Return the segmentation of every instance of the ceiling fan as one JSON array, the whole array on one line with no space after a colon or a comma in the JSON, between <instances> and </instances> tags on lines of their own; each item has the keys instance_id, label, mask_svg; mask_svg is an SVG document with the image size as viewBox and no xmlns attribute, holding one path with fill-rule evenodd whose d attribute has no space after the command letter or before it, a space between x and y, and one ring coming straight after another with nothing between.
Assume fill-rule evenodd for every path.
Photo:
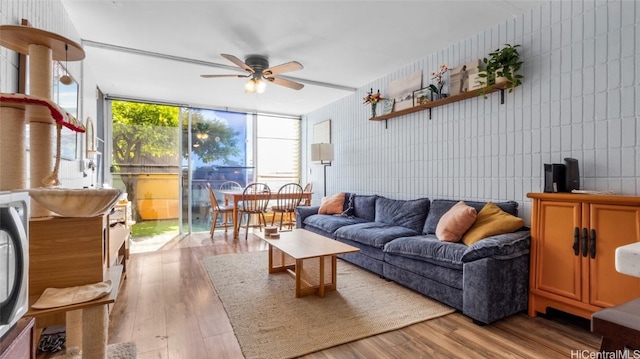
<instances>
[{"instance_id":1,"label":"ceiling fan","mask_svg":"<svg viewBox=\"0 0 640 359\"><path fill-rule=\"evenodd\" d=\"M273 67L269 67L269 63L266 56L258 55L248 55L244 62L235 56L227 54L221 54L221 56L230 61L242 69L249 73L246 75L234 75L230 74L224 75L201 75L201 77L206 78L233 77L250 78L245 87L245 92L250 93L260 93L264 92L267 81L274 84L297 90L303 89L304 85L300 83L286 79L277 77L277 75L287 72L299 70L304 68L298 61L293 61L278 65Z\"/></svg>"}]
</instances>

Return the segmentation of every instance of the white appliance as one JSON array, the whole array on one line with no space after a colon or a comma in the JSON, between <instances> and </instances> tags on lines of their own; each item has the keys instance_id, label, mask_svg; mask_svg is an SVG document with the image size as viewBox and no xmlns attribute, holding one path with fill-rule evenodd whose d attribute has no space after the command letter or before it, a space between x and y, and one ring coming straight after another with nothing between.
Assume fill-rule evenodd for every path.
<instances>
[{"instance_id":1,"label":"white appliance","mask_svg":"<svg viewBox=\"0 0 640 359\"><path fill-rule=\"evenodd\" d=\"M28 292L29 252L28 241L29 195L25 192L7 192L0 191L0 338L4 337L12 328L15 324L28 310Z\"/></svg>"}]
</instances>

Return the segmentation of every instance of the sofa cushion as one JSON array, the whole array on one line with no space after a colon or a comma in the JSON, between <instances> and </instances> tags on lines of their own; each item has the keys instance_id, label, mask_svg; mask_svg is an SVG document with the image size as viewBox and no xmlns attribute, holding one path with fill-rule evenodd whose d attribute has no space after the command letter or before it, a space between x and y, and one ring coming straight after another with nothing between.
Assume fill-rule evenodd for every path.
<instances>
[{"instance_id":1,"label":"sofa cushion","mask_svg":"<svg viewBox=\"0 0 640 359\"><path fill-rule=\"evenodd\" d=\"M368 222L364 219L353 217L347 217L331 215L318 214L308 216L304 220L304 225L316 228L332 234L339 228L344 226L351 225L359 223Z\"/></svg>"},{"instance_id":2,"label":"sofa cushion","mask_svg":"<svg viewBox=\"0 0 640 359\"><path fill-rule=\"evenodd\" d=\"M453 269L462 270L462 257L468 247L461 243L441 242L434 234L430 235L423 235L398 238L388 243L384 247L384 252L407 257Z\"/></svg>"},{"instance_id":3,"label":"sofa cushion","mask_svg":"<svg viewBox=\"0 0 640 359\"><path fill-rule=\"evenodd\" d=\"M367 196L359 195L355 195L354 200L354 216L360 218L365 219L372 222L375 220L375 213L376 201L378 197L377 195L365 195Z\"/></svg>"},{"instance_id":4,"label":"sofa cushion","mask_svg":"<svg viewBox=\"0 0 640 359\"><path fill-rule=\"evenodd\" d=\"M471 228L465 233L462 239L463 243L469 246L478 241L491 236L513 232L523 227L524 225L524 220L501 210L498 206L491 202L488 202L485 206L478 214L475 222Z\"/></svg>"},{"instance_id":5,"label":"sofa cushion","mask_svg":"<svg viewBox=\"0 0 640 359\"><path fill-rule=\"evenodd\" d=\"M335 235L338 240L345 239L365 244L377 248L381 248L388 242L400 237L416 235L420 233L404 227L380 222L367 222L341 227L335 231Z\"/></svg>"},{"instance_id":6,"label":"sofa cushion","mask_svg":"<svg viewBox=\"0 0 640 359\"><path fill-rule=\"evenodd\" d=\"M344 258L353 263L362 264L361 260L350 261L355 257L369 257L360 259L367 261L372 260L382 262L384 259L384 252L380 248L376 248L366 244L359 242L353 241L337 236L336 240L343 243L353 246L360 249L360 251L352 253L348 253L345 255L337 256L340 258ZM376 273L381 274L382 263L375 264L371 263L368 263L366 268Z\"/></svg>"},{"instance_id":7,"label":"sofa cushion","mask_svg":"<svg viewBox=\"0 0 640 359\"><path fill-rule=\"evenodd\" d=\"M530 254L530 231L527 229L489 237L475 243L467 247L462 257L462 261L466 263L489 257L501 260L508 260L512 258Z\"/></svg>"},{"instance_id":8,"label":"sofa cushion","mask_svg":"<svg viewBox=\"0 0 640 359\"><path fill-rule=\"evenodd\" d=\"M341 192L331 196L324 197L322 198L320 207L317 214L342 214L343 210L345 198L345 193Z\"/></svg>"},{"instance_id":9,"label":"sofa cushion","mask_svg":"<svg viewBox=\"0 0 640 359\"><path fill-rule=\"evenodd\" d=\"M423 198L411 200L403 200L391 199L383 197L379 197L376 202L375 213L375 221L405 227L410 229L418 233L422 230L426 218L429 211L430 201L428 198Z\"/></svg>"},{"instance_id":10,"label":"sofa cushion","mask_svg":"<svg viewBox=\"0 0 640 359\"><path fill-rule=\"evenodd\" d=\"M455 205L460 201L438 199L432 201L430 207L422 232L424 234L435 234L436 232L437 225L441 217ZM518 203L514 201L507 201L503 202L495 202L496 205L502 210L515 216L518 216ZM476 212L480 212L487 202L465 201L466 204L476 209Z\"/></svg>"},{"instance_id":11,"label":"sofa cushion","mask_svg":"<svg viewBox=\"0 0 640 359\"><path fill-rule=\"evenodd\" d=\"M466 205L464 201L460 201L442 216L436 228L436 235L439 240L447 242L458 242L469 228L474 224L477 214L475 208Z\"/></svg>"},{"instance_id":12,"label":"sofa cushion","mask_svg":"<svg viewBox=\"0 0 640 359\"><path fill-rule=\"evenodd\" d=\"M407 272L420 276L416 279L419 283L413 283L413 285L428 285L434 282L446 285L444 286L455 288L459 290L463 290L463 269L454 269L420 260L415 259L410 257L397 255L385 252L384 255L384 270L383 275L388 275L390 271L400 274L394 270L398 268L405 272L402 279L398 281L406 286L412 287L411 278L405 277ZM438 290L437 286L430 285L430 290Z\"/></svg>"}]
</instances>

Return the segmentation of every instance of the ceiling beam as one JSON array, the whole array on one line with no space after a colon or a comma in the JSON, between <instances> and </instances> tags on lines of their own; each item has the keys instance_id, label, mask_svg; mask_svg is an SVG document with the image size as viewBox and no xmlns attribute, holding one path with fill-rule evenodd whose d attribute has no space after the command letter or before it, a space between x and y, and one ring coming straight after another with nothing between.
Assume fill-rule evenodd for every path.
<instances>
[{"instance_id":1,"label":"ceiling beam","mask_svg":"<svg viewBox=\"0 0 640 359\"><path fill-rule=\"evenodd\" d=\"M174 61L199 65L235 71L244 72L244 70L236 66L222 64L206 61L171 55L131 48L110 44L98 42L90 40L82 39L81 42L83 46L85 46L122 52ZM288 76L283 76L279 75L278 77L311 85L351 92L356 92L356 88L335 84L312 80L304 79Z\"/></svg>"}]
</instances>

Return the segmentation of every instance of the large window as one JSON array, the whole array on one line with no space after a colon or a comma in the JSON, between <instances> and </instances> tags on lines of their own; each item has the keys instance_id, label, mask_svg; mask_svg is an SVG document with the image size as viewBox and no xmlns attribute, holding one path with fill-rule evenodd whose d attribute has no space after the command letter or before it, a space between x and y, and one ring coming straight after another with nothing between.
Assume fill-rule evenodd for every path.
<instances>
[{"instance_id":1,"label":"large window","mask_svg":"<svg viewBox=\"0 0 640 359\"><path fill-rule=\"evenodd\" d=\"M256 150L257 181L267 183L274 192L284 184L292 182L300 183L300 120L296 118L288 118L257 115L257 137Z\"/></svg>"},{"instance_id":2,"label":"large window","mask_svg":"<svg viewBox=\"0 0 640 359\"><path fill-rule=\"evenodd\" d=\"M206 184L217 190L221 183L228 180L236 181L242 186L254 181L265 182L276 192L283 184L300 181L300 119L296 118L161 105L113 100L111 108L113 129L112 160L113 185L128 192L129 198L132 202L133 217L136 222L133 232L136 251L156 250L179 233L208 231L211 219L209 212L210 202ZM158 242L157 238L165 236L166 240Z\"/></svg>"}]
</instances>

